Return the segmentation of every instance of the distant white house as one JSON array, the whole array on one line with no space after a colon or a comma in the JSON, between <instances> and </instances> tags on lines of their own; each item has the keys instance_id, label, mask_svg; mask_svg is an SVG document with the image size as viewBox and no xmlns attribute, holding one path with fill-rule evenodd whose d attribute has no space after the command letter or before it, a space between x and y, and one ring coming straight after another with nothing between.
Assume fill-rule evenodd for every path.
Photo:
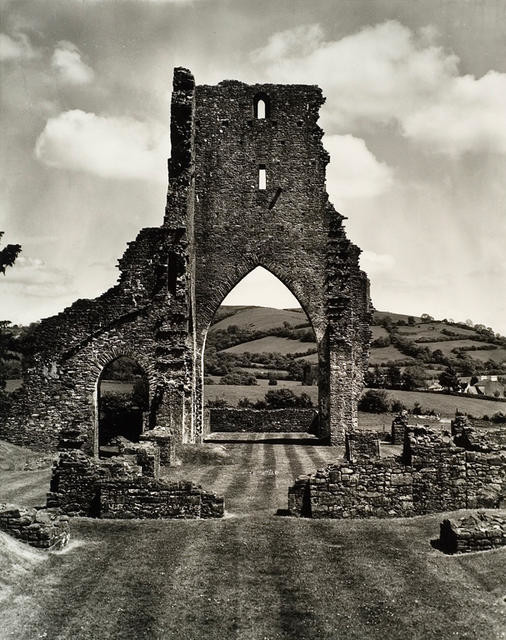
<instances>
[{"instance_id":1,"label":"distant white house","mask_svg":"<svg viewBox=\"0 0 506 640\"><path fill-rule=\"evenodd\" d=\"M482 396L501 397L501 398L505 397L505 392L506 388L504 384L498 381L498 375L480 375L472 378L468 377L460 378L460 391L465 394ZM474 384L470 384L472 380Z\"/></svg>"}]
</instances>

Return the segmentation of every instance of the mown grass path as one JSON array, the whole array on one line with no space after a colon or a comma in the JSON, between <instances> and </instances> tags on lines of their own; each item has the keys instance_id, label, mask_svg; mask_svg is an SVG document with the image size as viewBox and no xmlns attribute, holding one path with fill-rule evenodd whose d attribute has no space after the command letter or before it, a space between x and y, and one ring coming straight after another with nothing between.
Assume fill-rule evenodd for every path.
<instances>
[{"instance_id":1,"label":"mown grass path","mask_svg":"<svg viewBox=\"0 0 506 640\"><path fill-rule=\"evenodd\" d=\"M68 640L148 639L271 640L300 638L305 640L424 639L457 638L461 639L498 640L506 627L505 602L506 552L496 551L460 557L445 556L432 548L429 541L437 536L442 514L403 520L315 521L276 516L277 508L286 508L287 489L296 475L313 471L336 455L331 449L309 442L298 444L257 434L253 441L225 445L235 458L235 464L178 467L170 472L175 477L189 477L226 495L227 518L213 521L97 521L79 518L72 522L73 542L66 552L51 554L48 561L40 564L16 586L12 595L4 602L0 622L0 638ZM49 480L48 472L20 472L0 475L0 497L28 504L42 504Z\"/></svg>"}]
</instances>

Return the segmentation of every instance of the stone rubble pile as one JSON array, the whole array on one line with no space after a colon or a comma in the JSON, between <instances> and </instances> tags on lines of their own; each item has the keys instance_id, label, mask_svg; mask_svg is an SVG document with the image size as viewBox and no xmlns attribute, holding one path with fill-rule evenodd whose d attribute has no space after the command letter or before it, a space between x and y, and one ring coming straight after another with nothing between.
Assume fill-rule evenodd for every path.
<instances>
[{"instance_id":1,"label":"stone rubble pile","mask_svg":"<svg viewBox=\"0 0 506 640\"><path fill-rule=\"evenodd\" d=\"M469 515L459 520L445 519L440 526L439 548L450 553L461 553L488 550L506 545L506 519L504 515L481 512L474 515Z\"/></svg>"},{"instance_id":2,"label":"stone rubble pile","mask_svg":"<svg viewBox=\"0 0 506 640\"><path fill-rule=\"evenodd\" d=\"M0 508L0 530L34 547L42 549L58 549L66 546L70 538L69 518L52 509L36 509L1 503Z\"/></svg>"}]
</instances>

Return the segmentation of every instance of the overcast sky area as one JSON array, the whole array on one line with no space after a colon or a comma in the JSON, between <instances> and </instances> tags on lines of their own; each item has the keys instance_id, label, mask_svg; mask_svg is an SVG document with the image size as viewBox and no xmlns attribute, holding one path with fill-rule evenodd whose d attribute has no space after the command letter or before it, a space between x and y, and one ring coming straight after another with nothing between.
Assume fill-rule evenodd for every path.
<instances>
[{"instance_id":1,"label":"overcast sky area","mask_svg":"<svg viewBox=\"0 0 506 640\"><path fill-rule=\"evenodd\" d=\"M198 84L213 84L231 78L249 82L320 84L327 99L320 120L331 162L327 169L327 188L334 206L346 217L347 236L362 249L361 264L370 277L373 302L377 309L478 322L506 334L506 4L503 0L268 0L2 0L0 47L1 81L1 177L0 230L6 231L3 242L20 243L24 249L16 265L0 278L0 319L26 323L58 312L78 298L97 296L117 281L116 261L141 228L162 224L167 184L166 161L170 154L169 109L173 66L190 67ZM240 292L229 297L227 303L295 306L265 276L251 275L244 281Z\"/></svg>"}]
</instances>

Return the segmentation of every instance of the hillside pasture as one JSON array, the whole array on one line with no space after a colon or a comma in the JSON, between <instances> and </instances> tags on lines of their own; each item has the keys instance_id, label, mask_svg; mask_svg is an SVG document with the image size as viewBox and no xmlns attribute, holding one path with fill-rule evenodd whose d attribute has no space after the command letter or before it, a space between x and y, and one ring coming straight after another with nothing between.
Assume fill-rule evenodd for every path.
<instances>
[{"instance_id":1,"label":"hillside pasture","mask_svg":"<svg viewBox=\"0 0 506 640\"><path fill-rule=\"evenodd\" d=\"M471 358L483 361L493 360L495 362L502 363L506 363L506 349L501 347L493 350L479 350L466 352Z\"/></svg>"},{"instance_id":2,"label":"hillside pasture","mask_svg":"<svg viewBox=\"0 0 506 640\"><path fill-rule=\"evenodd\" d=\"M410 337L408 338L414 341L421 339L434 339L434 341L441 340L450 337L443 333L443 330L451 331L457 335L457 339L461 336L465 338L467 336L474 336L478 335L476 331L472 329L463 329L440 322L432 322L430 323L422 323L409 326L403 326L397 327L397 330L401 336Z\"/></svg>"},{"instance_id":3,"label":"hillside pasture","mask_svg":"<svg viewBox=\"0 0 506 640\"><path fill-rule=\"evenodd\" d=\"M370 353L369 362L371 365L382 364L390 362L410 361L414 361L414 359L404 354L392 345L386 346L388 347L371 348Z\"/></svg>"},{"instance_id":4,"label":"hillside pasture","mask_svg":"<svg viewBox=\"0 0 506 640\"><path fill-rule=\"evenodd\" d=\"M372 340L377 340L375 339L382 338L390 336L389 335L385 328L381 326L375 325L374 325L370 327L372 335Z\"/></svg>"},{"instance_id":5,"label":"hillside pasture","mask_svg":"<svg viewBox=\"0 0 506 640\"><path fill-rule=\"evenodd\" d=\"M223 350L219 353L242 354L248 352L253 354L262 353L279 353L283 355L294 353L301 353L316 348L316 344L309 342L303 342L286 338L274 336L268 336L236 345Z\"/></svg>"},{"instance_id":6,"label":"hillside pasture","mask_svg":"<svg viewBox=\"0 0 506 640\"><path fill-rule=\"evenodd\" d=\"M210 330L212 332L221 329L227 329L229 326L236 325L242 328L246 328L250 327L254 330L259 331L263 331L275 328L282 327L284 322L288 322L293 326L299 325L309 321L301 308L300 311L277 309L266 307L252 307L244 309L239 309L232 315L224 318L213 324Z\"/></svg>"},{"instance_id":7,"label":"hillside pasture","mask_svg":"<svg viewBox=\"0 0 506 640\"><path fill-rule=\"evenodd\" d=\"M466 339L457 340L436 342L432 342L426 345L431 351L441 350L444 355L451 355L453 350L464 347L478 347L490 343L482 343L472 340ZM475 351L469 351L468 354L472 359L474 357ZM487 353L493 353L496 349L491 350ZM503 354L506 350L503 349Z\"/></svg>"}]
</instances>

